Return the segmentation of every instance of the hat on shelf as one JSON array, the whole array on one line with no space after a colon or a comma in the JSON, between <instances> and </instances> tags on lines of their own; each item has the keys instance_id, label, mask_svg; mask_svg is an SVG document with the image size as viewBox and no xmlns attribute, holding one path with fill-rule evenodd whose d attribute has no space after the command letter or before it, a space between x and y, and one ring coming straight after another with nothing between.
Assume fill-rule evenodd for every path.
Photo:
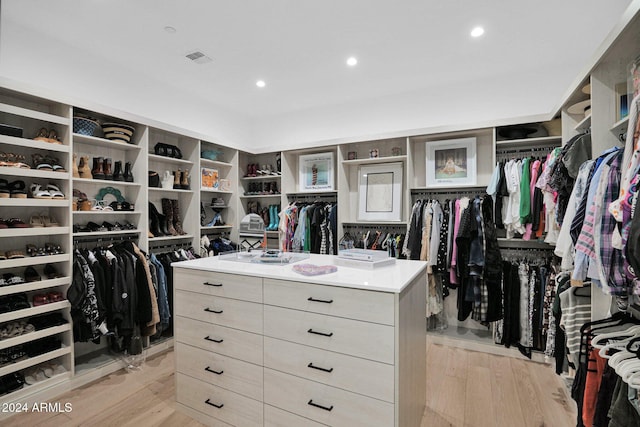
<instances>
[{"instance_id":1,"label":"hat on shelf","mask_svg":"<svg viewBox=\"0 0 640 427\"><path fill-rule=\"evenodd\" d=\"M591 93L591 84L589 83L587 84L581 88L582 93L584 93L590 95Z\"/></svg>"},{"instance_id":2,"label":"hat on shelf","mask_svg":"<svg viewBox=\"0 0 640 427\"><path fill-rule=\"evenodd\" d=\"M567 108L567 113L575 115L584 115L585 118L591 115L591 101L592 100L588 99L583 101L576 103L572 105Z\"/></svg>"},{"instance_id":3,"label":"hat on shelf","mask_svg":"<svg viewBox=\"0 0 640 427\"><path fill-rule=\"evenodd\" d=\"M543 137L548 135L548 134L545 128L538 124L532 123L534 124L519 125L507 126L499 128L498 133L499 136L506 139L520 139L536 137Z\"/></svg>"}]
</instances>

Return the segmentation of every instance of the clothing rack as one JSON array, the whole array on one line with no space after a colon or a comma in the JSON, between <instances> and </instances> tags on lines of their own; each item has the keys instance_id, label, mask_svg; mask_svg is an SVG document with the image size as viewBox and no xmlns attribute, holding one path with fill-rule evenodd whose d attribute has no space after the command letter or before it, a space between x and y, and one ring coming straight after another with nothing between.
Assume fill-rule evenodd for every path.
<instances>
[{"instance_id":1,"label":"clothing rack","mask_svg":"<svg viewBox=\"0 0 640 427\"><path fill-rule=\"evenodd\" d=\"M337 193L319 194L292 193L287 193L287 198L290 202L294 201L309 202L321 201L325 202L329 201L333 202L337 201Z\"/></svg>"},{"instance_id":2,"label":"clothing rack","mask_svg":"<svg viewBox=\"0 0 640 427\"><path fill-rule=\"evenodd\" d=\"M496 150L496 160L500 161L504 160L508 160L512 158L519 157L546 157L557 146L552 146L539 147L527 148L513 148L500 150ZM517 154L519 156L514 156Z\"/></svg>"},{"instance_id":3,"label":"clothing rack","mask_svg":"<svg viewBox=\"0 0 640 427\"><path fill-rule=\"evenodd\" d=\"M380 230L382 229L387 230L389 229L406 231L407 227L407 223L389 224L375 224L367 225L369 224L349 223L343 223L343 228L346 232L347 229L352 230Z\"/></svg>"},{"instance_id":4,"label":"clothing rack","mask_svg":"<svg viewBox=\"0 0 640 427\"><path fill-rule=\"evenodd\" d=\"M153 243L150 243L149 250L151 252L157 252L162 249L163 250L159 252L167 252L171 250L183 249L187 249L193 246L191 242L186 242L164 243L157 245L153 245Z\"/></svg>"},{"instance_id":5,"label":"clothing rack","mask_svg":"<svg viewBox=\"0 0 640 427\"><path fill-rule=\"evenodd\" d=\"M128 241L138 241L138 234L132 231L131 234L126 234L111 236L77 236L73 238L74 243L74 247L81 244L95 243L99 245L106 242L109 243L118 243Z\"/></svg>"},{"instance_id":6,"label":"clothing rack","mask_svg":"<svg viewBox=\"0 0 640 427\"><path fill-rule=\"evenodd\" d=\"M436 196L446 196L451 199L461 197L468 197L473 198L477 196L481 197L485 194L486 186L477 186L474 188L470 187L466 187L462 189L427 189L413 190L411 191L412 203L415 203L419 199L432 199L439 198Z\"/></svg>"}]
</instances>

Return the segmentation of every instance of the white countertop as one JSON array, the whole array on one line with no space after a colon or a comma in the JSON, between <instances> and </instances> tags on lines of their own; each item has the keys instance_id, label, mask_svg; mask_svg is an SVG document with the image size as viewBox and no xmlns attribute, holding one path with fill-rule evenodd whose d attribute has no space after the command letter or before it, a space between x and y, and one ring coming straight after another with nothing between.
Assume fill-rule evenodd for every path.
<instances>
[{"instance_id":1,"label":"white countertop","mask_svg":"<svg viewBox=\"0 0 640 427\"><path fill-rule=\"evenodd\" d=\"M395 264L372 269L348 267L338 264L336 256L311 254L309 259L305 259L296 263L280 265L255 263L246 263L227 260L220 260L217 256L173 263L173 267L235 274L319 284L385 292L400 293L417 275L426 273L426 261L396 260ZM319 265L337 265L338 271L329 274L313 276L305 276L292 270L293 265L301 263Z\"/></svg>"}]
</instances>

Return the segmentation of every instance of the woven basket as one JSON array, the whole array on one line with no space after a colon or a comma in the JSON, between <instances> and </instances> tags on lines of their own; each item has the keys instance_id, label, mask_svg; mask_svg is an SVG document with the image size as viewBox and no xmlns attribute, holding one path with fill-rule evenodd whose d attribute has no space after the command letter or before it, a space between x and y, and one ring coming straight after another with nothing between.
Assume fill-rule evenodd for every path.
<instances>
[{"instance_id":1,"label":"woven basket","mask_svg":"<svg viewBox=\"0 0 640 427\"><path fill-rule=\"evenodd\" d=\"M102 136L102 129L100 123L96 120L80 117L73 117L73 132L77 134L85 135L90 136Z\"/></svg>"}]
</instances>

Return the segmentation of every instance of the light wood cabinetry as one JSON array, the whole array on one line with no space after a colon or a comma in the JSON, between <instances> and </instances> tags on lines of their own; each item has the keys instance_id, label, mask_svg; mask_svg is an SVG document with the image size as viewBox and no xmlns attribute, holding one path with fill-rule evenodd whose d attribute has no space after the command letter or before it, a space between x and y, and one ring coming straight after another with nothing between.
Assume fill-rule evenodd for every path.
<instances>
[{"instance_id":1,"label":"light wood cabinetry","mask_svg":"<svg viewBox=\"0 0 640 427\"><path fill-rule=\"evenodd\" d=\"M343 276L334 283L352 280L352 287L329 284L326 280L303 282L291 272L290 266L277 267L266 278L260 270L247 274L242 263L212 259L181 262L175 266L176 300L176 317L177 401L182 409L208 425L221 420L232 425L282 425L312 425L353 426L420 426L426 395L426 338L424 332L424 302L426 287L423 263L408 260L387 268L408 271L407 282L398 279L385 291L368 289L369 279L374 289L384 286L374 272L363 272L340 266ZM221 289L239 287L234 299L220 297L211 301L210 288ZM234 408L238 395L249 397L247 409ZM257 301L256 280L265 298L261 303L247 301ZM311 261L331 262L332 256L318 256ZM257 403L264 418L255 418L252 414ZM179 301L187 293L196 296L186 304ZM257 313L262 314L263 324L253 317ZM240 290L243 283L250 283L250 289ZM220 317L204 310L211 307ZM228 311L230 318L221 318ZM236 268L237 274L228 274Z\"/></svg>"}]
</instances>

